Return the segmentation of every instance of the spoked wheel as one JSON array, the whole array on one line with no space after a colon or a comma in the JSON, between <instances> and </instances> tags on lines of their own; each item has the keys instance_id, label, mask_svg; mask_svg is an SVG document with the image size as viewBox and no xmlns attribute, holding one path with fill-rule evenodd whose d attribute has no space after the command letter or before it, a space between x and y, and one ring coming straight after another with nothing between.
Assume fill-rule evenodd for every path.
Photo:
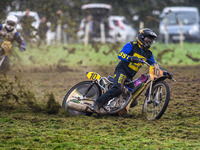
<instances>
[{"instance_id":1,"label":"spoked wheel","mask_svg":"<svg viewBox=\"0 0 200 150\"><path fill-rule=\"evenodd\" d=\"M168 105L170 98L170 89L168 84L164 81L160 81L156 83L155 83L152 88L152 91L149 102L146 97L144 103L143 107L143 111L145 114L148 120L153 120L160 119L164 113ZM149 90L148 88L147 90Z\"/></svg>"},{"instance_id":2,"label":"spoked wheel","mask_svg":"<svg viewBox=\"0 0 200 150\"><path fill-rule=\"evenodd\" d=\"M96 84L94 84L90 90L88 92L84 98L83 95L89 86L91 85L92 81L84 81L77 84L71 88L64 98L62 105L63 108L66 109L67 109L66 106L67 102L72 101L76 103L80 103L81 102L85 103L89 105L92 105L95 100L101 95L101 92L99 86ZM92 113L85 113L70 109L67 110L73 115L92 115Z\"/></svg>"}]
</instances>

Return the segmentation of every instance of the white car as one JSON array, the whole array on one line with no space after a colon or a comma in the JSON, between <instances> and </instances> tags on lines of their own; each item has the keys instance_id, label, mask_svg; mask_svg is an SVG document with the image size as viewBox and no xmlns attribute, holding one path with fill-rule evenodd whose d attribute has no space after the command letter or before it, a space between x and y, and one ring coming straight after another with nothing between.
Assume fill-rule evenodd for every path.
<instances>
[{"instance_id":1,"label":"white car","mask_svg":"<svg viewBox=\"0 0 200 150\"><path fill-rule=\"evenodd\" d=\"M135 29L131 27L131 26L128 22L124 16L110 16L108 17L109 35L109 42L126 42L135 40L135 38L137 33ZM85 29L85 23L86 19L82 19L81 23L80 24L80 28L77 34L78 37L83 41Z\"/></svg>"},{"instance_id":2,"label":"white car","mask_svg":"<svg viewBox=\"0 0 200 150\"><path fill-rule=\"evenodd\" d=\"M39 16L37 12L30 11L30 13L29 13L31 17L33 17L35 21L32 23L32 26L36 29L38 29L40 24L40 20ZM14 15L18 18L18 22L19 22L20 22L21 18L25 15L25 11L12 11L7 14L9 15ZM20 23L17 24L17 30L21 30L22 28L20 24Z\"/></svg>"},{"instance_id":3,"label":"white car","mask_svg":"<svg viewBox=\"0 0 200 150\"><path fill-rule=\"evenodd\" d=\"M24 16L26 12L24 11L12 11L8 13L8 17L9 15L13 15L17 17L18 18L18 22L17 27L16 27L18 31L22 30L22 28L20 22L21 18ZM34 18L34 22L32 24L33 27L37 30L39 27L41 21L37 12L30 11L29 15ZM34 41L38 41L36 40L40 37L36 36L37 37L31 40ZM33 31L33 35L37 35L37 31Z\"/></svg>"},{"instance_id":4,"label":"white car","mask_svg":"<svg viewBox=\"0 0 200 150\"><path fill-rule=\"evenodd\" d=\"M115 41L122 42L126 42L135 40L136 35L137 33L135 29L128 23L127 19L123 16L110 16L109 19L109 26L110 30L109 31L109 35L115 39Z\"/></svg>"},{"instance_id":5,"label":"white car","mask_svg":"<svg viewBox=\"0 0 200 150\"><path fill-rule=\"evenodd\" d=\"M199 11L197 7L165 7L162 12L160 16L159 33L160 34L159 37L163 42L178 42L181 40L183 40L189 42L200 42L200 26Z\"/></svg>"}]
</instances>

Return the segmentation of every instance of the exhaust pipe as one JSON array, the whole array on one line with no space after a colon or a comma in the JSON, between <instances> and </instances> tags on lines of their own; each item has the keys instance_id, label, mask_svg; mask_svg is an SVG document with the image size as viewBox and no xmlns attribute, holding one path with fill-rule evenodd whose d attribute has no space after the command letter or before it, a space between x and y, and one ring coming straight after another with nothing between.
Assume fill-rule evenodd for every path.
<instances>
[{"instance_id":1,"label":"exhaust pipe","mask_svg":"<svg viewBox=\"0 0 200 150\"><path fill-rule=\"evenodd\" d=\"M82 112L94 112L88 107L90 106L82 104L69 101L67 104L67 109L70 109Z\"/></svg>"}]
</instances>

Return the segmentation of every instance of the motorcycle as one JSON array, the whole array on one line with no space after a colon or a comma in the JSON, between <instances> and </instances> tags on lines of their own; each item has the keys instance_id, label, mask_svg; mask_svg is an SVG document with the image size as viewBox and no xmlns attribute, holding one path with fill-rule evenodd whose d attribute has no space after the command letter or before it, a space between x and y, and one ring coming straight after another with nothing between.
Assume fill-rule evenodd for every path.
<instances>
[{"instance_id":1,"label":"motorcycle","mask_svg":"<svg viewBox=\"0 0 200 150\"><path fill-rule=\"evenodd\" d=\"M9 69L9 59L8 55L10 52L10 51L12 48L13 47L11 42L9 41L4 40L0 39L0 70L4 70L4 71Z\"/></svg>"},{"instance_id":2,"label":"motorcycle","mask_svg":"<svg viewBox=\"0 0 200 150\"><path fill-rule=\"evenodd\" d=\"M142 111L148 120L153 120L160 119L166 110L170 99L170 88L167 82L163 80L169 79L176 81L171 74L165 71L158 67L152 66L145 61L143 61L149 68L149 72L143 74L138 78L134 80L129 81L125 81L122 91L122 94L119 96L111 99L105 104L100 108L100 114L115 115L113 114L122 115L128 113L132 105L145 89L146 89L144 101ZM113 76L103 77L98 74L99 73L93 72L87 72L86 75L90 81L84 81L79 83L75 85L68 91L63 100L62 107L67 110L73 115L86 115L91 116L94 112L90 109L95 100L108 90L108 89L112 87L114 78Z\"/></svg>"}]
</instances>

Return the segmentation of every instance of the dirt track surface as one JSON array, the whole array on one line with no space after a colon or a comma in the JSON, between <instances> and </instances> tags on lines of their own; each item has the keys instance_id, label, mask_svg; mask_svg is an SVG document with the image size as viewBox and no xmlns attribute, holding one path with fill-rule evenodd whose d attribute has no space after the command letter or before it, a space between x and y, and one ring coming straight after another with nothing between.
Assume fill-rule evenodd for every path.
<instances>
[{"instance_id":1,"label":"dirt track surface","mask_svg":"<svg viewBox=\"0 0 200 150\"><path fill-rule=\"evenodd\" d=\"M16 75L20 78L22 83L26 86L24 87L30 89L36 96L39 100L43 98L45 94L49 93L53 93L55 97L56 101L57 101L61 104L64 97L67 92L72 86L81 81L87 80L85 73L87 71L94 71L98 73L103 76L113 75L114 67L104 67L94 68L80 67L80 69L71 69L64 67L59 67L55 69L48 68L34 69L21 69L21 71L15 70L10 70L8 73L8 77L12 80ZM174 107L173 104L179 108L179 106L185 109L194 106L199 106L200 100L200 66L183 66L179 67L170 67L164 68L168 71L173 73L174 77L178 82L172 82L174 81L167 80L171 88L171 98L172 102L170 102L170 107ZM139 77L140 74L145 72L145 69L142 68L135 77ZM195 107L195 111L194 108L190 108L194 111L198 112L197 107Z\"/></svg>"}]
</instances>

